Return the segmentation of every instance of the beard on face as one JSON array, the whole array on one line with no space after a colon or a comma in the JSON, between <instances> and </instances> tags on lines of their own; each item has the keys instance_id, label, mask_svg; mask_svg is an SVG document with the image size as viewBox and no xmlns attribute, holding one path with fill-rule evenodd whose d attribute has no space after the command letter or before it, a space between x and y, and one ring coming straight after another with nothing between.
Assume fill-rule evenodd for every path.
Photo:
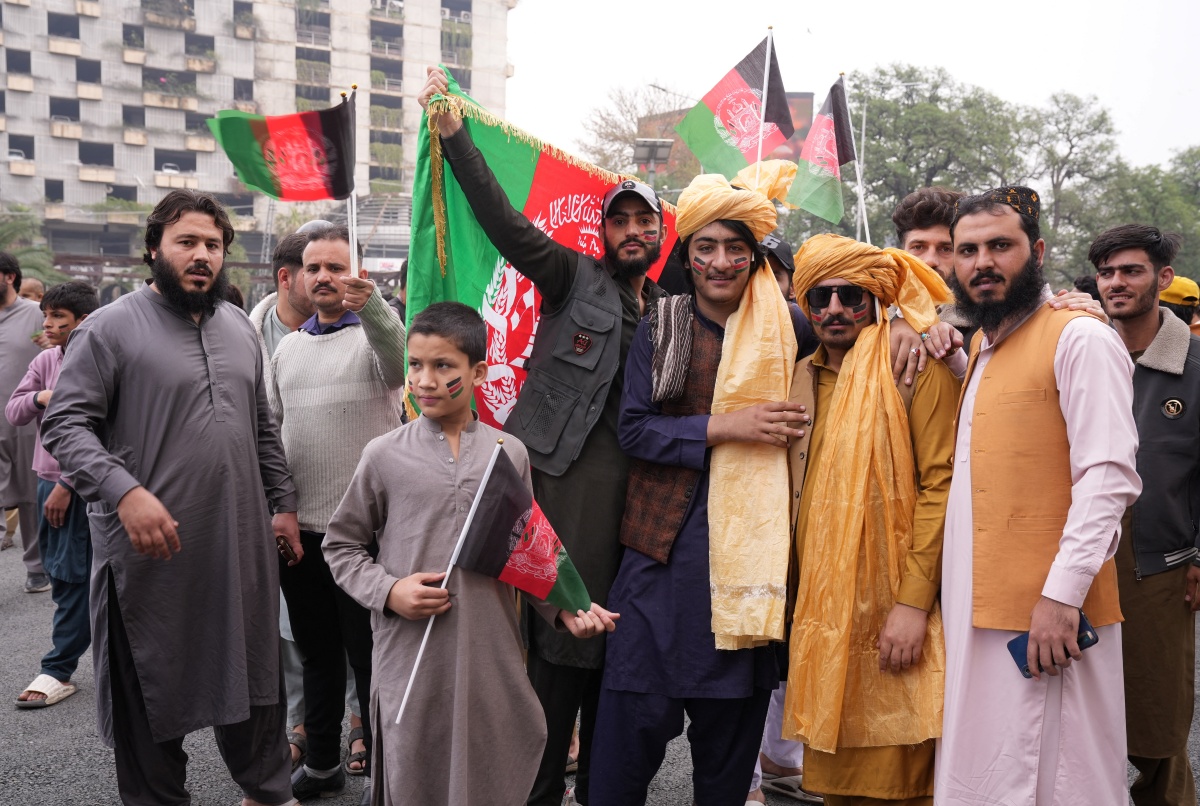
<instances>
[{"instance_id":1,"label":"beard on face","mask_svg":"<svg viewBox=\"0 0 1200 806\"><path fill-rule=\"evenodd\" d=\"M151 264L152 274L156 287L170 305L188 314L213 314L218 301L223 301L230 282L227 275L223 270L216 273L214 281L207 291L190 291L184 288L176 270L165 258L160 250ZM184 270L185 271L202 264L193 264Z\"/></svg>"},{"instance_id":2,"label":"beard on face","mask_svg":"<svg viewBox=\"0 0 1200 806\"><path fill-rule=\"evenodd\" d=\"M620 243L615 250L610 250L609 260L616 270L616 279L626 280L645 275L649 269L658 259L661 253L661 245L657 243L647 243L639 239L631 238ZM645 253L642 257L628 258L623 258L619 256L621 248L630 243L635 243L645 248Z\"/></svg>"},{"instance_id":3,"label":"beard on face","mask_svg":"<svg viewBox=\"0 0 1200 806\"><path fill-rule=\"evenodd\" d=\"M1152 283L1141 295L1137 295L1131 301L1131 305L1124 311L1110 311L1107 304L1103 305L1105 312L1114 320L1135 319L1159 307L1159 292L1156 284Z\"/></svg>"},{"instance_id":4,"label":"beard on face","mask_svg":"<svg viewBox=\"0 0 1200 806\"><path fill-rule=\"evenodd\" d=\"M1010 317L1030 311L1039 303L1045 283L1043 272L1036 255L1031 252L1029 259L1021 271L1007 283L1007 293L1003 299L976 302L971 299L966 288L962 285L955 272L951 271L949 285L954 293L957 309L972 326L993 333ZM981 278L1003 279L997 272L990 271L985 273L973 275L969 282L973 284Z\"/></svg>"}]
</instances>

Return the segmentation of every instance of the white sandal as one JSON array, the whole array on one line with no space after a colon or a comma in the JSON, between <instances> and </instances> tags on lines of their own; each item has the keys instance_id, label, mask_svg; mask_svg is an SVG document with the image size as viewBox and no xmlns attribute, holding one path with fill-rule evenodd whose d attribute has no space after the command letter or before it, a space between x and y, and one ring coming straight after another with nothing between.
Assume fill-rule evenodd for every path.
<instances>
[{"instance_id":1,"label":"white sandal","mask_svg":"<svg viewBox=\"0 0 1200 806\"><path fill-rule=\"evenodd\" d=\"M49 707L76 693L77 687L72 683L62 683L48 674L39 674L22 692L26 691L44 694L46 699L15 700L16 707L22 709L29 709Z\"/></svg>"}]
</instances>

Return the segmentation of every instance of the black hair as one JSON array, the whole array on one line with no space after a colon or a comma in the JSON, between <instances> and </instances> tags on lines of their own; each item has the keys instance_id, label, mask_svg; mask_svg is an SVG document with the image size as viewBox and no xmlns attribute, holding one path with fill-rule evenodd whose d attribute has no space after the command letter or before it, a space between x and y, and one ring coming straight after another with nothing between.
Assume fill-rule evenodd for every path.
<instances>
[{"instance_id":1,"label":"black hair","mask_svg":"<svg viewBox=\"0 0 1200 806\"><path fill-rule=\"evenodd\" d=\"M223 207L211 194L192 190L176 189L168 193L155 207L147 217L144 242L146 249L142 260L148 265L153 265L152 250L157 250L166 227L177 222L185 213L198 212L212 216L216 225L221 229L223 237L224 254L227 254L235 236L235 232Z\"/></svg>"},{"instance_id":2,"label":"black hair","mask_svg":"<svg viewBox=\"0 0 1200 806\"><path fill-rule=\"evenodd\" d=\"M224 300L244 311L245 309L245 303L244 296L241 291L236 285L229 283L224 291Z\"/></svg>"},{"instance_id":3,"label":"black hair","mask_svg":"<svg viewBox=\"0 0 1200 806\"><path fill-rule=\"evenodd\" d=\"M957 203L954 215L950 224L950 233L953 241L956 225L963 217L981 212L987 212L995 215L1007 210L1011 210L1019 216L1021 227L1028 239L1031 252L1040 238L1040 227L1037 217L1021 211L1001 199L997 198L990 191L985 193L961 198Z\"/></svg>"},{"instance_id":4,"label":"black hair","mask_svg":"<svg viewBox=\"0 0 1200 806\"><path fill-rule=\"evenodd\" d=\"M279 269L284 268L289 269L289 278L293 275L295 271L303 266L303 251L308 242L308 233L291 233L280 239L272 255L272 274L275 287L278 291L279 279Z\"/></svg>"},{"instance_id":5,"label":"black hair","mask_svg":"<svg viewBox=\"0 0 1200 806\"><path fill-rule=\"evenodd\" d=\"M1185 305L1176 303L1172 303L1160 300L1159 302L1160 306L1167 309L1173 313L1186 324L1190 325L1199 305Z\"/></svg>"},{"instance_id":6,"label":"black hair","mask_svg":"<svg viewBox=\"0 0 1200 806\"><path fill-rule=\"evenodd\" d=\"M319 241L344 241L349 245L350 237L348 226L344 224L338 224L311 230L305 234L307 238L307 244ZM366 246L360 241L358 245L358 258L361 265Z\"/></svg>"},{"instance_id":7,"label":"black hair","mask_svg":"<svg viewBox=\"0 0 1200 806\"><path fill-rule=\"evenodd\" d=\"M1088 294L1097 301L1101 301L1101 297L1098 289L1097 281L1094 275L1080 275L1073 280L1073 285L1074 289Z\"/></svg>"},{"instance_id":8,"label":"black hair","mask_svg":"<svg viewBox=\"0 0 1200 806\"><path fill-rule=\"evenodd\" d=\"M458 302L439 302L429 306L414 317L407 333L408 339L417 334L435 336L446 339L467 356L469 362L472 366L486 360L487 342L487 326L478 312L466 305Z\"/></svg>"},{"instance_id":9,"label":"black hair","mask_svg":"<svg viewBox=\"0 0 1200 806\"><path fill-rule=\"evenodd\" d=\"M1156 271L1169 265L1177 254L1182 243L1182 236L1176 233L1162 232L1153 226L1130 224L1110 228L1099 235L1091 244L1088 254L1088 259L1097 269L1114 253L1128 249L1141 249L1146 253Z\"/></svg>"},{"instance_id":10,"label":"black hair","mask_svg":"<svg viewBox=\"0 0 1200 806\"><path fill-rule=\"evenodd\" d=\"M41 311L46 312L52 309L65 310L79 319L92 313L100 307L98 296L94 287L89 283L82 281L69 281L52 286L47 289L40 303Z\"/></svg>"},{"instance_id":11,"label":"black hair","mask_svg":"<svg viewBox=\"0 0 1200 806\"><path fill-rule=\"evenodd\" d=\"M14 290L19 292L22 280L22 274L19 263L9 252L0 251L0 274L10 274L14 275L14 279L12 283Z\"/></svg>"},{"instance_id":12,"label":"black hair","mask_svg":"<svg viewBox=\"0 0 1200 806\"><path fill-rule=\"evenodd\" d=\"M751 268L757 269L767 265L766 254L747 224L739 220L722 219L711 222L720 224L731 230L748 245L751 251ZM676 257L682 265L684 281L689 293L695 291L695 285L691 272L688 250L691 242L696 233L690 235L678 241L675 248Z\"/></svg>"},{"instance_id":13,"label":"black hair","mask_svg":"<svg viewBox=\"0 0 1200 806\"><path fill-rule=\"evenodd\" d=\"M398 283L399 288L406 289L408 280L408 260L404 259L401 264Z\"/></svg>"},{"instance_id":14,"label":"black hair","mask_svg":"<svg viewBox=\"0 0 1200 806\"><path fill-rule=\"evenodd\" d=\"M939 187L923 187L907 195L897 206L892 215L899 243L903 247L907 233L917 229L926 229L936 226L951 226L955 213L955 204L966 195L962 193Z\"/></svg>"}]
</instances>

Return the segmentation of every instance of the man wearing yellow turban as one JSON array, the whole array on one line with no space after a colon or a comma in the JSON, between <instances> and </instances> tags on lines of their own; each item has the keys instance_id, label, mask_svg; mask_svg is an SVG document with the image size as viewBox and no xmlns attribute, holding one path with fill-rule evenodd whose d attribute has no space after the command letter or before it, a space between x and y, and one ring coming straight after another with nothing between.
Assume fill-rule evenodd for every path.
<instances>
[{"instance_id":1,"label":"man wearing yellow turban","mask_svg":"<svg viewBox=\"0 0 1200 806\"><path fill-rule=\"evenodd\" d=\"M823 793L829 806L902 803L914 806L932 803L934 739L940 735L946 652L937 601L943 528L952 467L953 424L960 382L941 362L930 362L912 387L896 386L889 367L889 325L881 310L895 303L918 332L935 322L935 305L950 296L943 279L923 262L900 250L879 248L835 235L818 235L806 242L795 256L795 289L822 346L795 371L790 399L812 414L810 433L789 447L798 583L792 628L784 737L806 741L805 788Z\"/></svg>"},{"instance_id":2,"label":"man wearing yellow turban","mask_svg":"<svg viewBox=\"0 0 1200 806\"><path fill-rule=\"evenodd\" d=\"M803 435L800 406L786 402L798 348L790 313L757 243L776 226L775 206L760 192L732 187L722 176L698 176L680 196L678 208L679 254L693 292L655 303L637 329L629 352L618 432L621 446L633 459L620 539L626 548L608 603L622 613L621 629L609 635L596 727L588 802L594 806L628 806L644 803L669 741L682 731L686 714L693 761L694 798L698 806L744 804L755 764L771 691L778 686L778 668L771 642L784 639L789 541L786 439Z\"/></svg>"}]
</instances>

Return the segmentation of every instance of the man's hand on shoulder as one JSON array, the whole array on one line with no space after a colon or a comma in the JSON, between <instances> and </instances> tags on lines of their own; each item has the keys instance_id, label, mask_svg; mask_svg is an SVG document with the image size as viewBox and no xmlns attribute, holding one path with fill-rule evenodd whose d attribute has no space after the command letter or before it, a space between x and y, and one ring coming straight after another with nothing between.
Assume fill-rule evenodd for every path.
<instances>
[{"instance_id":1,"label":"man's hand on shoulder","mask_svg":"<svg viewBox=\"0 0 1200 806\"><path fill-rule=\"evenodd\" d=\"M1027 653L1027 663L1034 678L1040 679L1040 669L1055 677L1074 660L1081 660L1082 653L1078 646L1079 610L1072 606L1042 596L1032 612Z\"/></svg>"},{"instance_id":2,"label":"man's hand on shoulder","mask_svg":"<svg viewBox=\"0 0 1200 806\"><path fill-rule=\"evenodd\" d=\"M168 561L172 553L181 551L181 545L176 529L179 525L159 499L141 485L126 492L118 504L118 516L135 550L139 553Z\"/></svg>"},{"instance_id":3,"label":"man's hand on shoulder","mask_svg":"<svg viewBox=\"0 0 1200 806\"><path fill-rule=\"evenodd\" d=\"M1071 290L1061 290L1054 297L1047 301L1047 305L1056 309L1066 309L1074 311L1084 311L1091 314L1107 324L1111 323L1101 304L1086 292Z\"/></svg>"},{"instance_id":4,"label":"man's hand on shoulder","mask_svg":"<svg viewBox=\"0 0 1200 806\"><path fill-rule=\"evenodd\" d=\"M448 79L443 71L438 67L432 66L427 68L427 80L418 97L421 107L428 112L430 101L435 94L448 94ZM446 138L453 136L463 125L455 114L433 114L438 127L440 136Z\"/></svg>"}]
</instances>

